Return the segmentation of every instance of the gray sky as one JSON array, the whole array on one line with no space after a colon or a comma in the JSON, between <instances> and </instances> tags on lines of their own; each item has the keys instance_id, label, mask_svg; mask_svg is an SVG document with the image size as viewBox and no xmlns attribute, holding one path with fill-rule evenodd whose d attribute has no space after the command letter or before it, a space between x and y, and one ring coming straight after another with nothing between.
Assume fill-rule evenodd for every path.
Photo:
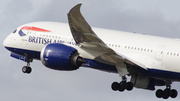
<instances>
[{"instance_id":1,"label":"gray sky","mask_svg":"<svg viewBox=\"0 0 180 101\"><path fill-rule=\"evenodd\" d=\"M0 45L1 59L0 66L1 64L0 77L1 82L0 89L0 101L24 101L22 100L31 101L77 101L120 101L118 100L127 101L131 101L133 100L138 101L143 100L150 101L154 100L158 101L163 100L155 98L155 91L151 91L139 89L134 88L131 92L126 91L122 93L118 92L113 92L110 87L112 82L116 81L120 81L121 79L117 74L102 72L101 71L84 68L83 67L78 70L69 72L61 71L57 71L46 68L40 61L34 60L31 66L33 69L32 73L29 75L22 73L21 69L26 63L12 58L9 56L10 52L5 49L2 44L5 37L13 31L19 26L26 23L38 21L46 21L67 22L67 14L70 9L79 2L84 2L81 9L82 13L87 21L91 26L133 32L143 33L147 34L160 36L174 38L180 38L180 12L179 14L180 6L180 0L152 0L148 1L142 0L83 0L80 1L76 0L10 0L0 0L0 32L1 36ZM179 83L174 83L171 88L176 88L180 92ZM180 95L174 100L175 101L180 101ZM164 89L166 87L156 87ZM167 100L172 100L171 98Z\"/></svg>"}]
</instances>

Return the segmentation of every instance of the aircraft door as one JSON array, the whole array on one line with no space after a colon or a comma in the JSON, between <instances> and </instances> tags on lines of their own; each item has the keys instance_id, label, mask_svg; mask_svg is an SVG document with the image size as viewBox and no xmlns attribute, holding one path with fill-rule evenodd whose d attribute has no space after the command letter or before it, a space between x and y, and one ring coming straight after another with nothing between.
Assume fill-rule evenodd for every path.
<instances>
[{"instance_id":1,"label":"aircraft door","mask_svg":"<svg viewBox=\"0 0 180 101\"><path fill-rule=\"evenodd\" d=\"M158 46L155 57L156 59L161 61L163 58L164 51L166 47L166 46L161 45L159 46Z\"/></svg>"}]
</instances>

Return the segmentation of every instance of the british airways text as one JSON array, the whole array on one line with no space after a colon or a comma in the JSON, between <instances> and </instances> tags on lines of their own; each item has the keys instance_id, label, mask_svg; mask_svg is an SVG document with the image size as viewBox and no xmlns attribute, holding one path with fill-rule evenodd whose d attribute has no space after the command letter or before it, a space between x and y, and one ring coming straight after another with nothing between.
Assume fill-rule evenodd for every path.
<instances>
[{"instance_id":1,"label":"british airways text","mask_svg":"<svg viewBox=\"0 0 180 101\"><path fill-rule=\"evenodd\" d=\"M45 44L46 46L46 44L55 43L65 43L65 41L59 40L54 39L56 40L54 40L46 38L39 37L29 36L28 42L37 43L41 44ZM75 43L71 42L67 42L67 43L73 45L77 45Z\"/></svg>"}]
</instances>

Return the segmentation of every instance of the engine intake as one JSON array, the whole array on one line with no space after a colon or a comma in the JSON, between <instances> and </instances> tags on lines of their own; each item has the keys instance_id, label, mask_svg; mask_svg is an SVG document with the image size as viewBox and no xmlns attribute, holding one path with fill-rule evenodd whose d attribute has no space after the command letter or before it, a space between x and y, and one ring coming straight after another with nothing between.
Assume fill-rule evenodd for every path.
<instances>
[{"instance_id":1,"label":"engine intake","mask_svg":"<svg viewBox=\"0 0 180 101\"><path fill-rule=\"evenodd\" d=\"M41 60L44 65L49 68L57 70L75 70L79 68L82 64L86 62L82 57L80 57L78 52L75 48L68 46L67 46L63 44L53 43L54 44L49 44L45 47L42 49L41 54Z\"/></svg>"}]
</instances>

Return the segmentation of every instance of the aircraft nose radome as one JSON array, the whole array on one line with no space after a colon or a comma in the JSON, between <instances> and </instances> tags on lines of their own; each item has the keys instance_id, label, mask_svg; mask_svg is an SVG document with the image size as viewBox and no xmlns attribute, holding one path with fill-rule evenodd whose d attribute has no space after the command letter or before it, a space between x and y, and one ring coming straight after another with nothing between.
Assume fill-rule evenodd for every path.
<instances>
[{"instance_id":1,"label":"aircraft nose radome","mask_svg":"<svg viewBox=\"0 0 180 101\"><path fill-rule=\"evenodd\" d=\"M7 37L3 42L3 46L6 47L7 45Z\"/></svg>"},{"instance_id":2,"label":"aircraft nose radome","mask_svg":"<svg viewBox=\"0 0 180 101\"><path fill-rule=\"evenodd\" d=\"M5 47L8 47L10 44L9 36L7 37L6 38L3 43L4 48Z\"/></svg>"}]
</instances>

